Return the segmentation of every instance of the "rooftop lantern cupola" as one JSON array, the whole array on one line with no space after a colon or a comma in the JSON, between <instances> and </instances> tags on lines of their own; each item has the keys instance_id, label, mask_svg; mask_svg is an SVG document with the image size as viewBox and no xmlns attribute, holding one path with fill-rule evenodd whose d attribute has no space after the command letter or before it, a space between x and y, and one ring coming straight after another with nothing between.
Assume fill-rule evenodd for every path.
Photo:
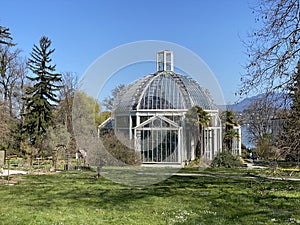
<instances>
[{"instance_id":1,"label":"rooftop lantern cupola","mask_svg":"<svg viewBox=\"0 0 300 225\"><path fill-rule=\"evenodd\" d=\"M171 51L165 50L157 53L157 70L158 72L165 71L174 71L174 66L173 59L174 61L173 52Z\"/></svg>"}]
</instances>

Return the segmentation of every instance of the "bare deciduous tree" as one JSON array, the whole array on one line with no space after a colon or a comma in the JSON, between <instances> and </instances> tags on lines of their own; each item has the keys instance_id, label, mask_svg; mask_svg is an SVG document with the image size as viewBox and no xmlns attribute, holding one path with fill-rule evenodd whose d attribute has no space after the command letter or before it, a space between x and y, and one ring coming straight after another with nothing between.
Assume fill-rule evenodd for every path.
<instances>
[{"instance_id":1,"label":"bare deciduous tree","mask_svg":"<svg viewBox=\"0 0 300 225\"><path fill-rule=\"evenodd\" d=\"M78 76L74 73L70 72L66 72L62 74L62 86L59 92L59 103L60 101L59 108L59 115L57 118L58 121L66 126L69 132L71 132L72 128L72 111L73 101L75 93L78 89Z\"/></svg>"},{"instance_id":2,"label":"bare deciduous tree","mask_svg":"<svg viewBox=\"0 0 300 225\"><path fill-rule=\"evenodd\" d=\"M20 50L13 50L8 46L0 46L0 125L0 134L1 132L0 148L3 148L9 151L8 154L14 153L14 154L18 153L19 145L19 140L18 138L20 129L17 128L20 123L20 112L22 111L23 103L22 97L25 91L26 65L25 60L19 56Z\"/></svg>"},{"instance_id":3,"label":"bare deciduous tree","mask_svg":"<svg viewBox=\"0 0 300 225\"><path fill-rule=\"evenodd\" d=\"M2 105L0 100L0 134L1 132L0 139L0 149L7 149L10 138L10 129L9 122L11 118L9 116L7 112L7 109L6 111L3 103Z\"/></svg>"},{"instance_id":4,"label":"bare deciduous tree","mask_svg":"<svg viewBox=\"0 0 300 225\"><path fill-rule=\"evenodd\" d=\"M292 101L291 107L285 117L285 122L280 130L277 140L277 145L280 149L284 151L285 156L291 160L297 161L299 165L300 159L300 60L298 66L296 73L294 73L293 78L293 84L290 88L290 97Z\"/></svg>"},{"instance_id":5,"label":"bare deciduous tree","mask_svg":"<svg viewBox=\"0 0 300 225\"><path fill-rule=\"evenodd\" d=\"M105 98L102 103L103 106L106 107L107 110L112 111L116 105L118 105L120 101L121 96L125 93L127 86L123 84L120 84L120 85L113 89L111 95L111 96Z\"/></svg>"},{"instance_id":6,"label":"bare deciduous tree","mask_svg":"<svg viewBox=\"0 0 300 225\"><path fill-rule=\"evenodd\" d=\"M272 118L274 118L276 110L276 108L273 101L269 99L267 99L265 95L261 95L261 96L254 100L252 102L243 112L242 121L242 123L247 125L247 130L249 134L251 141L255 142L260 139L266 134L270 132L271 128L271 122Z\"/></svg>"},{"instance_id":7,"label":"bare deciduous tree","mask_svg":"<svg viewBox=\"0 0 300 225\"><path fill-rule=\"evenodd\" d=\"M1 51L0 52L0 78L1 96L4 103L7 108L9 113L12 117L16 115L21 109L21 97L24 91L24 83L26 75L26 65L25 61L19 55L21 51L18 49L13 51L10 47L6 46L7 47L0 47Z\"/></svg>"},{"instance_id":8,"label":"bare deciduous tree","mask_svg":"<svg viewBox=\"0 0 300 225\"><path fill-rule=\"evenodd\" d=\"M256 15L256 22L260 26L249 34L249 40L245 43L249 60L249 61L246 67L246 72L242 77L242 87L240 90L240 94L248 94L252 91L259 91L265 93L277 90L286 90L292 80L292 72L296 66L297 61L299 60L300 42L300 0L259 0L257 5L253 7L253 11Z\"/></svg>"},{"instance_id":9,"label":"bare deciduous tree","mask_svg":"<svg viewBox=\"0 0 300 225\"><path fill-rule=\"evenodd\" d=\"M77 150L77 146L76 141L74 135L72 120L72 110L74 97L75 93L78 89L78 78L77 74L70 72L64 72L66 73L62 73L62 88L60 89L59 98L59 106L56 113L57 113L56 118L56 123L64 125L71 136L70 139L71 139L69 145L67 146L67 150L70 154L74 154Z\"/></svg>"}]
</instances>

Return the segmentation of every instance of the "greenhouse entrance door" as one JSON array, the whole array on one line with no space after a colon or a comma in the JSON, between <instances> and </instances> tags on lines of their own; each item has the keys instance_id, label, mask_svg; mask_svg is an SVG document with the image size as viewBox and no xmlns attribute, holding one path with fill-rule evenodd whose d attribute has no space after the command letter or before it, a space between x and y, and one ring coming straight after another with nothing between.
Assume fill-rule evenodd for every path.
<instances>
[{"instance_id":1,"label":"greenhouse entrance door","mask_svg":"<svg viewBox=\"0 0 300 225\"><path fill-rule=\"evenodd\" d=\"M165 117L161 116L155 116L135 127L135 135L137 148L141 153L142 163L180 163L181 159L180 149L181 137L181 128L178 124L171 120Z\"/></svg>"}]
</instances>

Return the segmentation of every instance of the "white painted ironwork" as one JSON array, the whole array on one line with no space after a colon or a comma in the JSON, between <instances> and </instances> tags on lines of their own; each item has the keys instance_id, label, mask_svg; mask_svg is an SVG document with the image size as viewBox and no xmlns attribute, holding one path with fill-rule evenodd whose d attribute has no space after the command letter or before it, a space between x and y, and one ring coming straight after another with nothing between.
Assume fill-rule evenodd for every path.
<instances>
[{"instance_id":1,"label":"white painted ironwork","mask_svg":"<svg viewBox=\"0 0 300 225\"><path fill-rule=\"evenodd\" d=\"M205 89L194 80L189 77L174 73L173 54L171 51L162 51L157 53L157 72L154 74L150 74L138 80L129 86L113 113L114 117L115 131L120 132L127 138L134 139L135 149L141 153L143 164L151 163L155 164L174 163L182 165L187 161L194 160L197 155L196 149L199 141L202 149L201 156L212 160L218 152L222 150L222 125L219 116L218 108L213 101L207 90ZM210 125L206 127L200 132L198 125L192 124L186 120L185 115L193 106L199 106L210 115ZM198 136L202 133L202 137Z\"/></svg>"}]
</instances>

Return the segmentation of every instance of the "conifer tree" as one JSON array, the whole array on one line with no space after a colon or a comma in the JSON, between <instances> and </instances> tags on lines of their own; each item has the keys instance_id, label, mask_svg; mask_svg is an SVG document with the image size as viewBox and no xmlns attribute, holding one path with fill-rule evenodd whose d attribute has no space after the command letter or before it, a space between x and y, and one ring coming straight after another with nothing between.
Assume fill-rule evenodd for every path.
<instances>
[{"instance_id":1,"label":"conifer tree","mask_svg":"<svg viewBox=\"0 0 300 225\"><path fill-rule=\"evenodd\" d=\"M28 62L28 67L34 75L26 77L33 82L33 86L29 87L26 91L25 103L24 122L24 127L25 134L27 134L30 141L33 145L39 142L42 138L52 121L52 113L55 107L58 100L57 94L60 87L58 82L61 82L61 74L55 73L56 65L52 65L50 64L52 60L50 57L55 50L56 49L50 49L51 41L48 37L43 36L39 42L39 46L35 45L34 46Z\"/></svg>"},{"instance_id":2,"label":"conifer tree","mask_svg":"<svg viewBox=\"0 0 300 225\"><path fill-rule=\"evenodd\" d=\"M16 44L12 43L12 39L11 35L9 31L9 28L4 27L0 25L0 45L14 46Z\"/></svg>"}]
</instances>

